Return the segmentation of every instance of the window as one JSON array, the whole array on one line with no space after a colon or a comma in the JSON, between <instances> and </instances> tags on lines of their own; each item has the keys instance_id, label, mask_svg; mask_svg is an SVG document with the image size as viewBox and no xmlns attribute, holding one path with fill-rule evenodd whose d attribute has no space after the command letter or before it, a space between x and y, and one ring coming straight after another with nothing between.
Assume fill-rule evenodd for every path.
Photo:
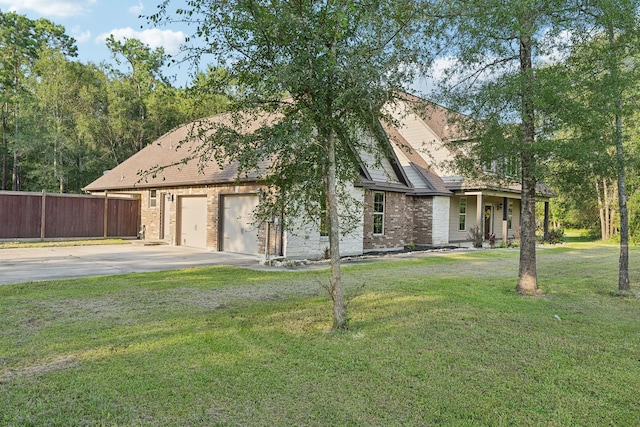
<instances>
[{"instance_id":1,"label":"window","mask_svg":"<svg viewBox=\"0 0 640 427\"><path fill-rule=\"evenodd\" d=\"M459 212L459 231L465 231L466 229L466 219L467 203L467 199L463 197L463 198L460 199Z\"/></svg>"},{"instance_id":2,"label":"window","mask_svg":"<svg viewBox=\"0 0 640 427\"><path fill-rule=\"evenodd\" d=\"M492 158L488 160L482 160L481 163L483 172L488 173L492 173L505 178L520 178L520 162L519 158L511 156L511 157Z\"/></svg>"},{"instance_id":3,"label":"window","mask_svg":"<svg viewBox=\"0 0 640 427\"><path fill-rule=\"evenodd\" d=\"M511 200L508 204L508 208L507 225L508 229L512 229L513 209L513 203Z\"/></svg>"},{"instance_id":4,"label":"window","mask_svg":"<svg viewBox=\"0 0 640 427\"><path fill-rule=\"evenodd\" d=\"M326 207L326 199L321 197L320 206L320 236L325 237L329 235L329 222L328 213Z\"/></svg>"},{"instance_id":5,"label":"window","mask_svg":"<svg viewBox=\"0 0 640 427\"><path fill-rule=\"evenodd\" d=\"M384 192L374 192L373 217L373 235L380 235L384 234Z\"/></svg>"},{"instance_id":6,"label":"window","mask_svg":"<svg viewBox=\"0 0 640 427\"><path fill-rule=\"evenodd\" d=\"M157 190L153 189L154 190L150 190L149 197L149 207L154 208L157 206Z\"/></svg>"}]
</instances>

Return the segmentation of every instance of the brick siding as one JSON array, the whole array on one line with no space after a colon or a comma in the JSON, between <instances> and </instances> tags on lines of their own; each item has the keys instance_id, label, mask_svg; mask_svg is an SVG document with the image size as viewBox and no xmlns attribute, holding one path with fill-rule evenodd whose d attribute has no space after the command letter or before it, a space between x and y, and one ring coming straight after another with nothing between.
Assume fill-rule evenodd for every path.
<instances>
[{"instance_id":1,"label":"brick siding","mask_svg":"<svg viewBox=\"0 0 640 427\"><path fill-rule=\"evenodd\" d=\"M373 209L374 191L368 190L365 193L364 222L364 251L389 250L399 249L409 244L422 245L432 245L432 237L433 198L429 196L420 197L408 196L403 193L385 192L384 233L380 235L373 235Z\"/></svg>"}]
</instances>

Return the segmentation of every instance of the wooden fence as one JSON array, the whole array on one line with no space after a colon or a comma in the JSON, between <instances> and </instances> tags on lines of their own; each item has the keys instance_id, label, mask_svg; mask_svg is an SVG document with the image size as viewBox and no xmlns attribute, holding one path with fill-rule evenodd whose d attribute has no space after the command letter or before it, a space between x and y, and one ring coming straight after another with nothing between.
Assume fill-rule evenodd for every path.
<instances>
[{"instance_id":1,"label":"wooden fence","mask_svg":"<svg viewBox=\"0 0 640 427\"><path fill-rule=\"evenodd\" d=\"M0 191L0 239L37 239L115 237L136 237L139 229L140 207L140 199L113 195L102 196L20 192Z\"/></svg>"}]
</instances>

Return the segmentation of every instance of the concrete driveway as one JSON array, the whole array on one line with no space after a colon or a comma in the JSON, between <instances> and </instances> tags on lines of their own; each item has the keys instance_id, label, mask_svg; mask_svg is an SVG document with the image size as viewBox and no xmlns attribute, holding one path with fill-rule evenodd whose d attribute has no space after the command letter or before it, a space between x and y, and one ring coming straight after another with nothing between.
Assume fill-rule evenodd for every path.
<instances>
[{"instance_id":1,"label":"concrete driveway","mask_svg":"<svg viewBox=\"0 0 640 427\"><path fill-rule=\"evenodd\" d=\"M0 285L37 281L82 277L112 275L129 273L157 271L217 265L221 264L254 267L258 265L258 256L235 254L178 246L147 246L126 244L124 245L104 245L34 248L0 249Z\"/></svg>"}]
</instances>

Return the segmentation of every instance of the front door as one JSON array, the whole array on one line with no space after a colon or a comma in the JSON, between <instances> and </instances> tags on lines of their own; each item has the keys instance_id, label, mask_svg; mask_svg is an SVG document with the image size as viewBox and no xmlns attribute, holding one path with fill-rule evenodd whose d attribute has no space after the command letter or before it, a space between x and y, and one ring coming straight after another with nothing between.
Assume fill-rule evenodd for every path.
<instances>
[{"instance_id":1,"label":"front door","mask_svg":"<svg viewBox=\"0 0 640 427\"><path fill-rule=\"evenodd\" d=\"M493 206L491 205L487 205L485 206L484 217L484 239L488 240L489 239L489 235L493 232L493 223L492 219L493 215Z\"/></svg>"}]
</instances>

